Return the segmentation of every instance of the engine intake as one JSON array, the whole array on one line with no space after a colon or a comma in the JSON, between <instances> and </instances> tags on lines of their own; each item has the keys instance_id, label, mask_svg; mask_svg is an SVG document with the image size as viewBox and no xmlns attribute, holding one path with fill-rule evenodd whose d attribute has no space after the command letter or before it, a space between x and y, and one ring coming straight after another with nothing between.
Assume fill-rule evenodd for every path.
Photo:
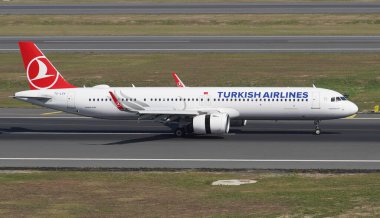
<instances>
[{"instance_id":1,"label":"engine intake","mask_svg":"<svg viewBox=\"0 0 380 218\"><path fill-rule=\"evenodd\" d=\"M199 115L193 118L193 130L195 134L224 134L229 132L230 124L230 119L228 114L222 113L212 113L214 114L204 115Z\"/></svg>"}]
</instances>

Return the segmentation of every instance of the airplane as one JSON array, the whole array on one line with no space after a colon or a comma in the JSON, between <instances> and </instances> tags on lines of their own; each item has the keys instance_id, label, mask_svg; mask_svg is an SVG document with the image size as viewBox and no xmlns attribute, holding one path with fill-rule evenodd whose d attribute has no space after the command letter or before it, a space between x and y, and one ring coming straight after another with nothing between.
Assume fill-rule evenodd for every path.
<instances>
[{"instance_id":1,"label":"airplane","mask_svg":"<svg viewBox=\"0 0 380 218\"><path fill-rule=\"evenodd\" d=\"M153 120L162 123L171 128L176 136L181 137L187 135L204 135L208 134L221 135L229 133L230 127L235 126L241 127L246 125L247 120L309 120L314 121L315 135L321 134L320 125L321 120L337 119L346 117L357 113L358 107L341 94L335 91L323 88L311 87L187 87L183 84L181 88L175 87L111 87L107 85L98 85L91 87L77 87L67 82L49 60L33 42L19 42L20 49L29 84L30 90L16 92L13 98L40 106L56 110L83 116L105 119L114 119L118 120L136 117L140 120ZM182 83L177 75L178 80L177 84Z\"/></svg>"}]
</instances>

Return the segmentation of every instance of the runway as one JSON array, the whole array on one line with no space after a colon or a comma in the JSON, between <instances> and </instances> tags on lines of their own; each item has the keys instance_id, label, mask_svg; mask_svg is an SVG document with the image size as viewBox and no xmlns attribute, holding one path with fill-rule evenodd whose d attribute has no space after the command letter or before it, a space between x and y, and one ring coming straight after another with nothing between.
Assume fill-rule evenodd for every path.
<instances>
[{"instance_id":1,"label":"runway","mask_svg":"<svg viewBox=\"0 0 380 218\"><path fill-rule=\"evenodd\" d=\"M222 136L204 136L181 138L174 137L168 128L160 124L149 121L136 122L136 120L118 121L101 120L81 117L46 110L26 109L0 109L0 168L13 167L82 167L105 168L194 168L237 169L380 169L380 115L360 115L355 119L346 119L327 121L321 123L323 134L318 136L312 134L313 124L309 121L249 121L246 127L232 129L230 134Z\"/></svg>"},{"instance_id":2,"label":"runway","mask_svg":"<svg viewBox=\"0 0 380 218\"><path fill-rule=\"evenodd\" d=\"M373 14L380 13L380 3L360 2L362 3L348 2L331 3L329 2L314 2L312 3L127 3L123 4L119 3L99 4L80 4L66 5L62 4L56 5L0 5L0 14L87 14L206 14L282 14L309 14L313 13L336 14Z\"/></svg>"},{"instance_id":3,"label":"runway","mask_svg":"<svg viewBox=\"0 0 380 218\"><path fill-rule=\"evenodd\" d=\"M58 36L36 37L26 37L11 36L7 37L0 37L0 52L18 52L18 41L34 41L43 51L66 52L380 52L380 36L113 36Z\"/></svg>"}]
</instances>

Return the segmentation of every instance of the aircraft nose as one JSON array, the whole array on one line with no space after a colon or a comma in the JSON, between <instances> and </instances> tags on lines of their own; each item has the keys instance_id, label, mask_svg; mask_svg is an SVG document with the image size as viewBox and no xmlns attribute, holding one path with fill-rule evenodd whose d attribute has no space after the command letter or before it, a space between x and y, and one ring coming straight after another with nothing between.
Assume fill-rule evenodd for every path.
<instances>
[{"instance_id":1,"label":"aircraft nose","mask_svg":"<svg viewBox=\"0 0 380 218\"><path fill-rule=\"evenodd\" d=\"M350 110L351 114L356 114L358 111L358 107L355 103L351 102L350 103Z\"/></svg>"}]
</instances>

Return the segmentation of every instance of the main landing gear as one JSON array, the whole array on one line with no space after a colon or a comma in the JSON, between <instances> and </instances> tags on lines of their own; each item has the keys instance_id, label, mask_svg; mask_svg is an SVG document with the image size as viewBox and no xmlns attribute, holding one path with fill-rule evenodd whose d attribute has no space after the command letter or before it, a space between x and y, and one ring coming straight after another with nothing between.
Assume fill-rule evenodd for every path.
<instances>
[{"instance_id":1,"label":"main landing gear","mask_svg":"<svg viewBox=\"0 0 380 218\"><path fill-rule=\"evenodd\" d=\"M315 120L314 123L315 129L315 133L316 135L320 135L321 134L320 125L319 126L320 122L319 120Z\"/></svg>"},{"instance_id":2,"label":"main landing gear","mask_svg":"<svg viewBox=\"0 0 380 218\"><path fill-rule=\"evenodd\" d=\"M175 136L179 137L183 137L187 135L192 135L193 131L192 126L190 125L183 125L181 126L176 128L174 131Z\"/></svg>"}]
</instances>

